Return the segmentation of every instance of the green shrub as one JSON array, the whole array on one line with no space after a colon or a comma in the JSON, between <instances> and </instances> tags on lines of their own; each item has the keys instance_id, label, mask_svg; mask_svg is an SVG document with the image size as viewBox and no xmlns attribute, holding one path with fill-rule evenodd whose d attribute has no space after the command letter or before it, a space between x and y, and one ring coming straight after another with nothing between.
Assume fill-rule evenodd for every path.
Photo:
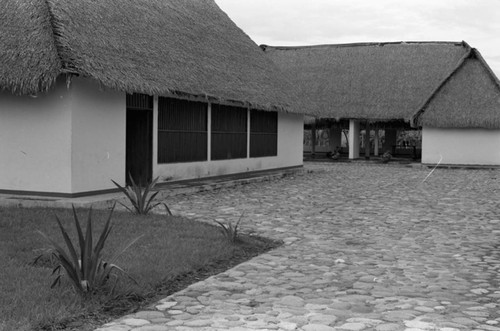
<instances>
[{"instance_id":1,"label":"green shrub","mask_svg":"<svg viewBox=\"0 0 500 331\"><path fill-rule=\"evenodd\" d=\"M128 276L125 271L113 263L119 256L141 237L138 237L125 246L125 248L108 261L103 260L102 255L106 241L111 231L112 227L111 220L113 212L115 206L112 208L106 221L103 229L95 246L93 244L94 240L92 232L92 208L89 209L85 236L84 235L75 209L73 205L73 215L78 238L78 243L79 249L77 249L77 244L73 243L65 228L62 225L58 216L56 214L56 219L68 251L67 251L58 243L40 231L38 231L43 237L51 243L52 247L50 253L56 262L56 266L53 270L52 275L57 275L52 283L51 288L61 283L61 270L64 269L65 273L78 294L84 297L91 295L102 289L111 277L118 279L118 275L112 271L117 271ZM43 255L36 258L40 259Z\"/></svg>"},{"instance_id":2,"label":"green shrub","mask_svg":"<svg viewBox=\"0 0 500 331\"><path fill-rule=\"evenodd\" d=\"M238 239L238 228L241 221L243 217L244 213L242 213L240 217L234 226L231 222L227 222L227 224L221 222L216 220L215 221L219 226L220 231L227 240L232 244L236 243Z\"/></svg>"},{"instance_id":3,"label":"green shrub","mask_svg":"<svg viewBox=\"0 0 500 331\"><path fill-rule=\"evenodd\" d=\"M166 211L169 215L173 215L172 214L169 208L165 203L161 202L154 202L155 197L158 195L158 191L154 193L149 196L150 192L152 191L158 180L158 177L146 185L143 189L140 185L136 184L131 175L129 174L130 181L133 185L124 187L120 185L113 180L112 181L127 198L132 205L132 208L120 202L118 202L128 210L133 213L144 215L148 214L151 210L159 205L163 205Z\"/></svg>"},{"instance_id":4,"label":"green shrub","mask_svg":"<svg viewBox=\"0 0 500 331\"><path fill-rule=\"evenodd\" d=\"M387 163L391 160L392 156L390 152L388 151L387 151L382 155L381 159L383 163Z\"/></svg>"}]
</instances>

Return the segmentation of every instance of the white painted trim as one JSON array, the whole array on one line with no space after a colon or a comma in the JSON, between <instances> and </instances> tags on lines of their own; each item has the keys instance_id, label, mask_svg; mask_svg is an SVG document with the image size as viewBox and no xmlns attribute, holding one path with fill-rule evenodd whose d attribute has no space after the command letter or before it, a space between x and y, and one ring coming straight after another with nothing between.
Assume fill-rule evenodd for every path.
<instances>
[{"instance_id":1,"label":"white painted trim","mask_svg":"<svg viewBox=\"0 0 500 331\"><path fill-rule=\"evenodd\" d=\"M208 102L207 111L207 161L210 162L211 160L211 134L212 129L211 125L212 109L212 103L210 102Z\"/></svg>"},{"instance_id":2,"label":"white painted trim","mask_svg":"<svg viewBox=\"0 0 500 331\"><path fill-rule=\"evenodd\" d=\"M152 131L153 129L152 136L152 174L153 180L156 176L157 178L158 168L158 115L159 117L158 109L159 96L155 95L153 97L153 118Z\"/></svg>"},{"instance_id":3,"label":"white painted trim","mask_svg":"<svg viewBox=\"0 0 500 331\"><path fill-rule=\"evenodd\" d=\"M247 109L247 157L245 158L249 159L250 157L250 134L251 130L250 121L251 116L250 111L251 111L249 106Z\"/></svg>"}]
</instances>

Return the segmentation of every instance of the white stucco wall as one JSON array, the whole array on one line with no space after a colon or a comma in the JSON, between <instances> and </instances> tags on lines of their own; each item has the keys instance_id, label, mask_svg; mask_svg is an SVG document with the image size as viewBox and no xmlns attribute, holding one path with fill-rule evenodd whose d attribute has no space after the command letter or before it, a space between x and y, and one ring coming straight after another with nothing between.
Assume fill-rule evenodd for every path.
<instances>
[{"instance_id":1,"label":"white stucco wall","mask_svg":"<svg viewBox=\"0 0 500 331\"><path fill-rule=\"evenodd\" d=\"M126 97L124 92L107 91L101 91L96 83L88 79L74 78L71 85L72 137L71 156L72 172L72 192L76 193L117 188L111 183L111 178L121 185L125 185L125 153Z\"/></svg>"},{"instance_id":2,"label":"white stucco wall","mask_svg":"<svg viewBox=\"0 0 500 331\"><path fill-rule=\"evenodd\" d=\"M424 127L422 133L422 163L427 164L437 164L442 156L441 164L472 165L500 165L500 130L476 129L448 129Z\"/></svg>"},{"instance_id":3,"label":"white stucco wall","mask_svg":"<svg viewBox=\"0 0 500 331\"><path fill-rule=\"evenodd\" d=\"M154 159L153 172L153 177L160 177L160 182L166 179L173 180L188 179L237 173L295 166L299 166L303 164L303 115L283 113L278 113L278 155L273 157L249 158L215 161L195 162L168 164L157 164L157 158Z\"/></svg>"},{"instance_id":4,"label":"white stucco wall","mask_svg":"<svg viewBox=\"0 0 500 331\"><path fill-rule=\"evenodd\" d=\"M36 97L24 96L15 96L7 92L0 93L0 189L4 190L25 191L45 191L71 193L71 112L69 108L70 99L63 80L57 82L55 89L47 94L40 94Z\"/></svg>"},{"instance_id":5,"label":"white stucco wall","mask_svg":"<svg viewBox=\"0 0 500 331\"><path fill-rule=\"evenodd\" d=\"M111 178L123 185L125 178L125 94L111 91L101 91L96 83L88 79L73 78L68 90L65 79L60 78L55 88L47 93L41 93L35 97L25 96L15 96L9 93L0 93L0 190L31 192L42 192L50 194L72 194L114 188Z\"/></svg>"},{"instance_id":6,"label":"white stucco wall","mask_svg":"<svg viewBox=\"0 0 500 331\"><path fill-rule=\"evenodd\" d=\"M53 90L35 97L23 96L14 96L9 93L0 93L0 190L27 192L42 192L48 194L75 194L116 188L111 182L111 178L123 185L125 184L126 100L124 93L100 89L98 84L91 80L73 77L69 89L64 78L60 79ZM177 180L287 167L302 165L303 115L278 113L278 156L268 157L172 164L156 164L156 141L152 142L154 149L153 176ZM155 112L153 128L157 128L157 112Z\"/></svg>"}]
</instances>

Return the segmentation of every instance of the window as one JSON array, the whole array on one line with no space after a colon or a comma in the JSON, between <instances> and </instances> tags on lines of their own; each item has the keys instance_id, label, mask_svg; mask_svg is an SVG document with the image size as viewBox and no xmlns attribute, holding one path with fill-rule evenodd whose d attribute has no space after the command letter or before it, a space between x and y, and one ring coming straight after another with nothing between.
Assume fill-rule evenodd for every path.
<instances>
[{"instance_id":1,"label":"window","mask_svg":"<svg viewBox=\"0 0 500 331\"><path fill-rule=\"evenodd\" d=\"M211 119L211 160L218 160L242 158L247 158L247 109L239 107L227 106L212 104Z\"/></svg>"},{"instance_id":2,"label":"window","mask_svg":"<svg viewBox=\"0 0 500 331\"><path fill-rule=\"evenodd\" d=\"M133 94L126 94L126 106L128 109L132 109L153 110L153 96L142 94L135 93Z\"/></svg>"},{"instance_id":3,"label":"window","mask_svg":"<svg viewBox=\"0 0 500 331\"><path fill-rule=\"evenodd\" d=\"M260 111L256 110L251 110L250 121L250 157L254 157L277 156L277 112Z\"/></svg>"},{"instance_id":4,"label":"window","mask_svg":"<svg viewBox=\"0 0 500 331\"><path fill-rule=\"evenodd\" d=\"M189 101L160 97L158 104L158 163L175 163L182 162L207 161L207 141L208 137L207 128L207 103Z\"/></svg>"}]
</instances>

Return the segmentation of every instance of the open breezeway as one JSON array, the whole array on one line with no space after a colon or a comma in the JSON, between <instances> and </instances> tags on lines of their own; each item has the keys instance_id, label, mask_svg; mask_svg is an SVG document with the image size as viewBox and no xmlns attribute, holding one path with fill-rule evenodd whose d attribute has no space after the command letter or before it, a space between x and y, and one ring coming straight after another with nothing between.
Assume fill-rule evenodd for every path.
<instances>
[{"instance_id":1,"label":"open breezeway","mask_svg":"<svg viewBox=\"0 0 500 331\"><path fill-rule=\"evenodd\" d=\"M285 244L280 248L255 258L228 271L193 285L142 311L103 326L100 330L307 330L442 330L500 330L500 170L437 169L423 182L431 170L425 167L336 163L306 164L306 173L274 181L257 183L219 190L172 197L169 202L174 212L205 221L216 219L235 222L243 212L242 231L283 240Z\"/></svg>"}]
</instances>

